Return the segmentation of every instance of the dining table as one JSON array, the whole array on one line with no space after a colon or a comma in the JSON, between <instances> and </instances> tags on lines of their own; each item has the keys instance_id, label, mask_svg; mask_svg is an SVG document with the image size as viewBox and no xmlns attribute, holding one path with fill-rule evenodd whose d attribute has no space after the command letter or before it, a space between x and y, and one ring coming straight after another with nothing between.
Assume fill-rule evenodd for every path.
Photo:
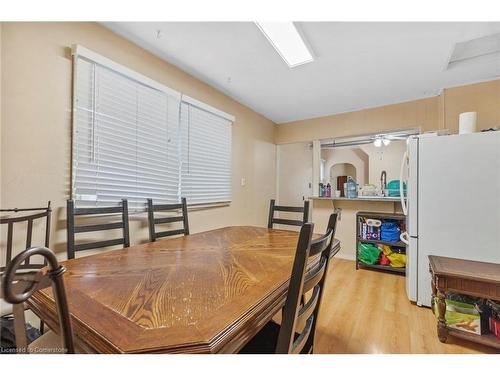
<instances>
[{"instance_id":1,"label":"dining table","mask_svg":"<svg viewBox=\"0 0 500 375\"><path fill-rule=\"evenodd\" d=\"M62 263L66 269L64 278L75 342L82 351L92 353L237 353L284 306L298 239L298 231L245 226L230 226L204 232L142 244L69 260ZM51 288L36 291L28 302L29 308L57 333L59 329L55 304ZM340 250L340 242L335 239L332 245L332 255Z\"/></svg>"}]
</instances>

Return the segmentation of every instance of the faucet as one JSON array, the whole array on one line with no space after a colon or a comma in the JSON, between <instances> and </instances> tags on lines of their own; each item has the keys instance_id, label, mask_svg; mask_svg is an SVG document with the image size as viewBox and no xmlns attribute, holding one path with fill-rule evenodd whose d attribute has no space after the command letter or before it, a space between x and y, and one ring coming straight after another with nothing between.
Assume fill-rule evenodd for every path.
<instances>
[{"instance_id":1,"label":"faucet","mask_svg":"<svg viewBox=\"0 0 500 375\"><path fill-rule=\"evenodd\" d=\"M385 192L387 186L387 182L386 181L387 175L385 170L384 169L381 173L380 181L381 185L382 196L384 196L384 192Z\"/></svg>"}]
</instances>

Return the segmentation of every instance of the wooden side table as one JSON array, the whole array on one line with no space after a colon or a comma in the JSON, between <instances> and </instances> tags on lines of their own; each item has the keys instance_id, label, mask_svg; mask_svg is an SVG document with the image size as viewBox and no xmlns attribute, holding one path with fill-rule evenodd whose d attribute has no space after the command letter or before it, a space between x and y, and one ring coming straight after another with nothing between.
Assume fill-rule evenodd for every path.
<instances>
[{"instance_id":1,"label":"wooden side table","mask_svg":"<svg viewBox=\"0 0 500 375\"><path fill-rule=\"evenodd\" d=\"M437 330L439 340L444 343L449 335L457 337L496 348L500 350L500 340L491 333L481 335L477 335L463 331L453 329L446 326L445 315L446 310L445 297L445 292L448 291L487 299L500 300L500 264L481 262L452 258L436 256L429 256L429 262L432 284L432 293L433 297L432 302L434 305L434 298L437 296L438 319Z\"/></svg>"}]
</instances>

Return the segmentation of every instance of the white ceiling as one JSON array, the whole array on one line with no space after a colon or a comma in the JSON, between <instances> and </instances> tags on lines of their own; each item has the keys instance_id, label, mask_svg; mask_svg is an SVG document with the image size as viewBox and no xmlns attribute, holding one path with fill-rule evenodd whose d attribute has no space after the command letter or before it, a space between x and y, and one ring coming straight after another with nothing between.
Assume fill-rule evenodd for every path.
<instances>
[{"instance_id":1,"label":"white ceiling","mask_svg":"<svg viewBox=\"0 0 500 375\"><path fill-rule=\"evenodd\" d=\"M275 122L281 123L367 108L437 95L441 88L500 77L500 53L492 54L447 67L455 43L500 32L500 23L375 23L307 22L297 22L296 26L304 37L315 57L315 62L290 69L272 47L253 22L106 22L105 26L216 88ZM157 30L161 30L161 38L157 38Z\"/></svg>"}]
</instances>

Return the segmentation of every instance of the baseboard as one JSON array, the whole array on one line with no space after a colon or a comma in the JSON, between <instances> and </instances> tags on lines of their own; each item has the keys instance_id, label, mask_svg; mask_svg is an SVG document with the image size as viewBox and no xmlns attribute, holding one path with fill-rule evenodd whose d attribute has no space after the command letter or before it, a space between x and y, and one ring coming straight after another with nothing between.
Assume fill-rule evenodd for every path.
<instances>
[{"instance_id":1,"label":"baseboard","mask_svg":"<svg viewBox=\"0 0 500 375\"><path fill-rule=\"evenodd\" d=\"M347 260L354 261L355 261L355 255L347 254L337 254L333 257L336 258Z\"/></svg>"}]
</instances>

